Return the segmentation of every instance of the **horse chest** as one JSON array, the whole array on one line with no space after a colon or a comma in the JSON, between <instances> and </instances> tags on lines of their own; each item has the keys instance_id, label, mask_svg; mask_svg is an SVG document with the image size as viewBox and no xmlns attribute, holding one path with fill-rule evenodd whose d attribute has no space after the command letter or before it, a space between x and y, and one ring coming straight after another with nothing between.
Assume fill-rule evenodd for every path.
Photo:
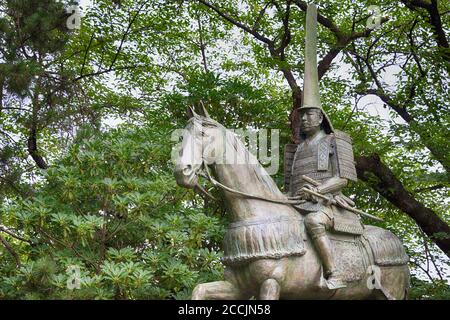
<instances>
[{"instance_id":1,"label":"horse chest","mask_svg":"<svg viewBox=\"0 0 450 320\"><path fill-rule=\"evenodd\" d=\"M305 253L304 240L305 234L303 221L300 216L293 217L289 216L285 217L282 216L273 218L242 221L230 224L224 239L224 254L223 263L227 265L234 266L247 263L259 259L269 258L272 259L278 259L289 256L297 255L302 255Z\"/></svg>"}]
</instances>

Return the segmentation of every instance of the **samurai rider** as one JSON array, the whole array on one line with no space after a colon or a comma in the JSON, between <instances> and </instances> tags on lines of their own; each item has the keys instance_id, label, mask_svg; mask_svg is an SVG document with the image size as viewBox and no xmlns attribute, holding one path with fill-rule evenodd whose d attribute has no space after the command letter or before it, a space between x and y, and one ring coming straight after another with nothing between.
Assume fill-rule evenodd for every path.
<instances>
[{"instance_id":1,"label":"samurai rider","mask_svg":"<svg viewBox=\"0 0 450 320\"><path fill-rule=\"evenodd\" d=\"M307 23L306 40L306 46L305 75L302 106L298 109L300 120L300 142L297 146L290 171L289 197L304 201L294 207L305 216L305 225L323 264L324 275L328 288L333 289L341 288L346 286L337 269L332 245L326 231L334 228L334 218L338 218L342 211L331 205L331 202L313 195L314 192L326 195L338 206L347 207L353 202L341 193L341 189L345 187L349 180L356 181L357 177L354 162L351 138L345 133L334 130L328 117L321 106L320 100L317 67L316 45L317 39L317 25L312 23Z\"/></svg>"},{"instance_id":2,"label":"samurai rider","mask_svg":"<svg viewBox=\"0 0 450 320\"><path fill-rule=\"evenodd\" d=\"M341 194L341 190L346 186L349 180L356 180L356 172L354 166L351 144L348 136L341 132L335 132L323 110L318 107L305 106L300 108L300 133L302 139L295 153L292 167L289 196L306 201L294 207L305 216L305 226L311 237L322 261L324 270L324 276L327 280L327 286L334 289L346 287L336 269L335 259L331 243L326 231L333 228L334 215L340 214L338 210L333 210L330 203L302 190L304 188L320 194L327 195L343 207L349 207L348 199ZM318 184L310 184L303 176L309 177Z\"/></svg>"}]
</instances>

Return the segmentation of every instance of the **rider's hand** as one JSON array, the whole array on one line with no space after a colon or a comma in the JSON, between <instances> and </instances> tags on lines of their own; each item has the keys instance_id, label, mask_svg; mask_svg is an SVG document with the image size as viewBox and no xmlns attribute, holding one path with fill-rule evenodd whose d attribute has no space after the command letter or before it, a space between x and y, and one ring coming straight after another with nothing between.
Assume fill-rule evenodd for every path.
<instances>
[{"instance_id":1,"label":"rider's hand","mask_svg":"<svg viewBox=\"0 0 450 320\"><path fill-rule=\"evenodd\" d=\"M317 197L311 194L300 189L298 193L298 196L302 199L311 201L315 203L319 202L318 201ZM314 192L318 192L317 186L316 188L315 186L308 184L307 184L302 188L308 189Z\"/></svg>"}]
</instances>

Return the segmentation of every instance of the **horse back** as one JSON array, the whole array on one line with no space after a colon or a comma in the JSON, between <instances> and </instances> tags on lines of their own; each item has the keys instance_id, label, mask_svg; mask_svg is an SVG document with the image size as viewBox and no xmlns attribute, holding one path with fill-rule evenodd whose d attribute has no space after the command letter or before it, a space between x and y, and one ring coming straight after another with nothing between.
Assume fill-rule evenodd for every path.
<instances>
[{"instance_id":1,"label":"horse back","mask_svg":"<svg viewBox=\"0 0 450 320\"><path fill-rule=\"evenodd\" d=\"M343 276L346 282L352 282L361 280L367 276L373 266L384 267L402 266L407 264L409 260L402 243L392 232L378 227L365 225L362 235L331 233L330 237L332 241L335 253L337 267Z\"/></svg>"}]
</instances>

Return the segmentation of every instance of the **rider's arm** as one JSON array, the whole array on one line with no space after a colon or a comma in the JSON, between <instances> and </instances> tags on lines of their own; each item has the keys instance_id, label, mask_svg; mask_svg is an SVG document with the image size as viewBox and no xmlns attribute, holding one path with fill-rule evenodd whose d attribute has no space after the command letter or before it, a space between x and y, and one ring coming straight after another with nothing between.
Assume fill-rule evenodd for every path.
<instances>
[{"instance_id":1,"label":"rider's arm","mask_svg":"<svg viewBox=\"0 0 450 320\"><path fill-rule=\"evenodd\" d=\"M319 186L317 188L318 192L322 194L330 193L334 193L341 190L343 188L347 185L348 181L347 179L338 177L339 176L335 176L325 181Z\"/></svg>"},{"instance_id":2,"label":"rider's arm","mask_svg":"<svg viewBox=\"0 0 450 320\"><path fill-rule=\"evenodd\" d=\"M337 160L337 156L335 146L335 141L332 144L332 151L330 155L330 159L333 175L333 177L322 182L322 184L317 187L317 191L322 194L333 193L337 192L344 188L347 185L348 181L346 178L341 178L339 173Z\"/></svg>"}]
</instances>

